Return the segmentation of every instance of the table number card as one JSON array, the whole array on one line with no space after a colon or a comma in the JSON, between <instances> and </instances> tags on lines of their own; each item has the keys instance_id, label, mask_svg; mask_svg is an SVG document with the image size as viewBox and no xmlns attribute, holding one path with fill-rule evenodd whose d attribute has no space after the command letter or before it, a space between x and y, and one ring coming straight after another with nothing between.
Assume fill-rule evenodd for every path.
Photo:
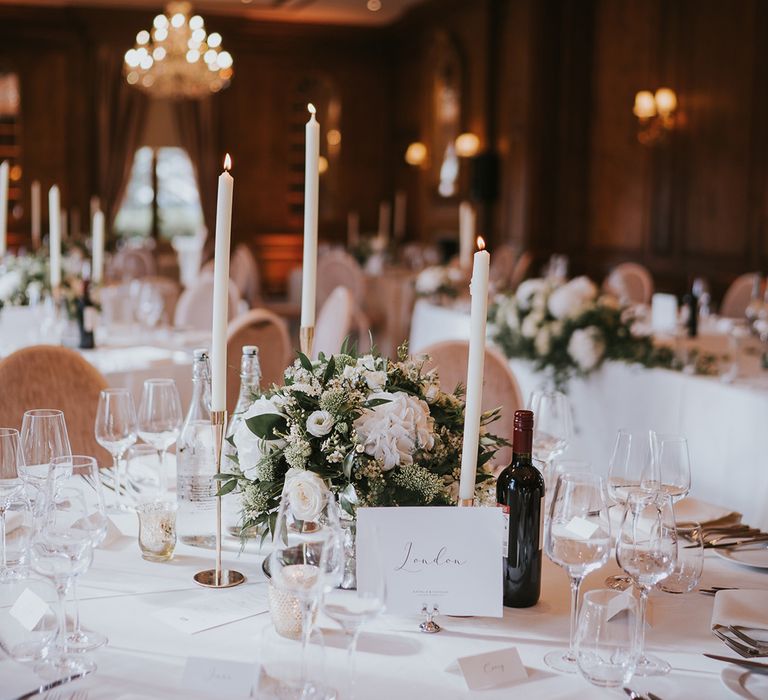
<instances>
[{"instance_id":1,"label":"table number card","mask_svg":"<svg viewBox=\"0 0 768 700\"><path fill-rule=\"evenodd\" d=\"M412 507L360 508L357 512L357 566L358 588L362 591L373 590L372 577L377 568L372 564L374 553L380 554L386 575L387 598L385 607L389 613L410 615L419 614L424 605L437 605L441 614L501 617L503 613L502 594L502 557L503 518L498 508Z\"/></svg>"}]
</instances>

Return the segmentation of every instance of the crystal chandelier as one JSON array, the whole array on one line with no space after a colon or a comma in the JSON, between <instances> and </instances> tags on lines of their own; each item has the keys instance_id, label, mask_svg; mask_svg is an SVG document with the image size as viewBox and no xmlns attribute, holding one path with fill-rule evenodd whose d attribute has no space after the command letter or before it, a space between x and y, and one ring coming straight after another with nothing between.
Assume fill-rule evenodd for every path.
<instances>
[{"instance_id":1,"label":"crystal chandelier","mask_svg":"<svg viewBox=\"0 0 768 700\"><path fill-rule=\"evenodd\" d=\"M166 8L166 13L155 16L152 31L142 30L136 35L136 46L126 52L124 60L124 73L128 83L156 97L198 99L227 87L233 75L233 59L230 53L222 49L222 36L215 32L207 35L202 17L198 15L190 16L191 7L189 2L169 2Z\"/></svg>"}]
</instances>

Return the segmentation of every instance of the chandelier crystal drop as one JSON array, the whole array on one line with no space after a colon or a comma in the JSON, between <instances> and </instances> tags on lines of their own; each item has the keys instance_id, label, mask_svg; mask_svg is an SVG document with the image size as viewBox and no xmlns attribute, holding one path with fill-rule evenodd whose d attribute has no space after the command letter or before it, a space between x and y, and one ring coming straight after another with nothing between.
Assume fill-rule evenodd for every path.
<instances>
[{"instance_id":1,"label":"chandelier crystal drop","mask_svg":"<svg viewBox=\"0 0 768 700\"><path fill-rule=\"evenodd\" d=\"M202 16L191 14L191 5L187 2L169 2L164 13L155 16L151 30L138 31L135 46L127 51L124 58L124 73L128 83L156 97L177 99L182 98L198 99L227 88L233 75L233 59L230 53L222 48L222 36L215 32L207 35Z\"/></svg>"}]
</instances>

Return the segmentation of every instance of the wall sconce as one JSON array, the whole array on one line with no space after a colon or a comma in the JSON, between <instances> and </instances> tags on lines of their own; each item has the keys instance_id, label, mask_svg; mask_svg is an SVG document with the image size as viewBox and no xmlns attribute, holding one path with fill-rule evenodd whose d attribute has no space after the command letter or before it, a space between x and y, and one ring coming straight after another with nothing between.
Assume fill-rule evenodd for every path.
<instances>
[{"instance_id":1,"label":"wall sconce","mask_svg":"<svg viewBox=\"0 0 768 700\"><path fill-rule=\"evenodd\" d=\"M425 144L421 142L414 142L408 145L405 155L405 160L409 165L416 166L421 166L426 162L427 156L427 148Z\"/></svg>"},{"instance_id":2,"label":"wall sconce","mask_svg":"<svg viewBox=\"0 0 768 700\"><path fill-rule=\"evenodd\" d=\"M669 134L675 127L675 114L677 107L677 96L671 88L658 88L655 93L645 90L636 93L633 112L638 119L638 141L644 145L651 145L664 142Z\"/></svg>"},{"instance_id":3,"label":"wall sconce","mask_svg":"<svg viewBox=\"0 0 768 700\"><path fill-rule=\"evenodd\" d=\"M324 156L319 156L318 161L318 171L319 175L323 175L327 172L329 167L329 163L328 159Z\"/></svg>"},{"instance_id":4,"label":"wall sconce","mask_svg":"<svg viewBox=\"0 0 768 700\"><path fill-rule=\"evenodd\" d=\"M466 132L461 134L456 138L454 143L457 156L467 158L473 157L478 153L480 145L479 137L473 133L469 132Z\"/></svg>"}]
</instances>

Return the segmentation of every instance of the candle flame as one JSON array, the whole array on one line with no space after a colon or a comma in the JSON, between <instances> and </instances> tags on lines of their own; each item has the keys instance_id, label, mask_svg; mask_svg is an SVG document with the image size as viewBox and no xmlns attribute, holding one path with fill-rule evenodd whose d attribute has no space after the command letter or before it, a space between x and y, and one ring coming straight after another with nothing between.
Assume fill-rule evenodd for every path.
<instances>
[{"instance_id":1,"label":"candle flame","mask_svg":"<svg viewBox=\"0 0 768 700\"><path fill-rule=\"evenodd\" d=\"M485 250L486 246L484 239L480 236L478 236L477 239L477 246L478 250Z\"/></svg>"},{"instance_id":2,"label":"candle flame","mask_svg":"<svg viewBox=\"0 0 768 700\"><path fill-rule=\"evenodd\" d=\"M316 114L316 110L315 106L311 103L308 103L307 108L310 114L314 115Z\"/></svg>"},{"instance_id":3,"label":"candle flame","mask_svg":"<svg viewBox=\"0 0 768 700\"><path fill-rule=\"evenodd\" d=\"M224 164L224 170L229 171L231 170L232 166L232 161L231 157L228 153L225 155Z\"/></svg>"}]
</instances>

